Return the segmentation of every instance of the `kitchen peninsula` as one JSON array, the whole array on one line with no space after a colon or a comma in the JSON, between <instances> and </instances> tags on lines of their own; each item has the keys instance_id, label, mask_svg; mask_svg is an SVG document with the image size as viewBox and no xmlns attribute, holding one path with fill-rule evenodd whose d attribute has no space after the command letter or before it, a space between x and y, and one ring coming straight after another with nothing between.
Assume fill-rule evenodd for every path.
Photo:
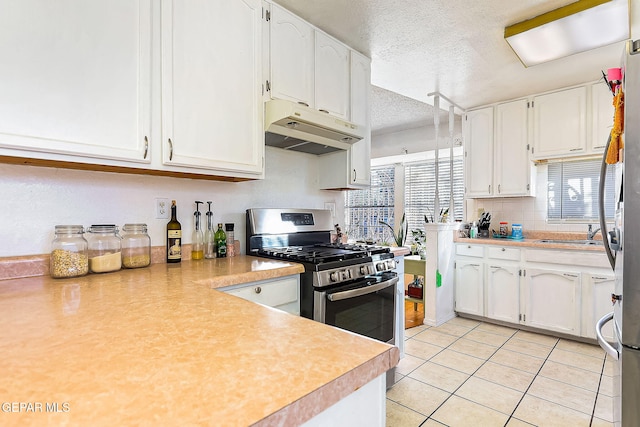
<instances>
[{"instance_id":1,"label":"kitchen peninsula","mask_svg":"<svg viewBox=\"0 0 640 427\"><path fill-rule=\"evenodd\" d=\"M21 426L51 424L78 425L299 425L324 414L364 390L372 390L382 398L371 406L380 409L370 415L384 424L384 373L399 362L399 352L395 347L232 296L215 289L225 286L298 274L303 268L297 264L239 256L232 258L181 263L177 265L155 264L148 268L59 280L44 276L0 281L0 318L3 328L0 351L3 355L0 424ZM360 401L360 407L367 407L372 403Z\"/></svg>"}]
</instances>

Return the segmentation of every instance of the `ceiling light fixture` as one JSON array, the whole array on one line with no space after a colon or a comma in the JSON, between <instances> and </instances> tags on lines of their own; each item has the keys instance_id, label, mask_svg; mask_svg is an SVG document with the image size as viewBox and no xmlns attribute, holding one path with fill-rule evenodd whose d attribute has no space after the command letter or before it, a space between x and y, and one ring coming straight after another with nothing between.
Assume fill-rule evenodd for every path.
<instances>
[{"instance_id":1,"label":"ceiling light fixture","mask_svg":"<svg viewBox=\"0 0 640 427\"><path fill-rule=\"evenodd\" d=\"M607 45L627 39L629 35L629 0L580 0L570 4L505 28L504 37L524 65L528 67Z\"/></svg>"}]
</instances>

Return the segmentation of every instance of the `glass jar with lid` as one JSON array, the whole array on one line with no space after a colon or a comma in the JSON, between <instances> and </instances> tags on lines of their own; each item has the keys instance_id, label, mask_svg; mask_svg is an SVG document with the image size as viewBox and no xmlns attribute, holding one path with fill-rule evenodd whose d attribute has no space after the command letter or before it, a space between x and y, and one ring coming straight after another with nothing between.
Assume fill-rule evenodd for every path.
<instances>
[{"instance_id":1,"label":"glass jar with lid","mask_svg":"<svg viewBox=\"0 0 640 427\"><path fill-rule=\"evenodd\" d=\"M88 252L89 258L89 268L92 273L102 273L120 270L122 265L121 252L121 239L118 233L118 227L111 224L105 225L93 225L87 229Z\"/></svg>"},{"instance_id":2,"label":"glass jar with lid","mask_svg":"<svg viewBox=\"0 0 640 427\"><path fill-rule=\"evenodd\" d=\"M147 224L125 224L122 229L123 233L122 238L122 266L125 268L137 268L149 266L151 261L151 242L150 237L147 232Z\"/></svg>"},{"instance_id":3,"label":"glass jar with lid","mask_svg":"<svg viewBox=\"0 0 640 427\"><path fill-rule=\"evenodd\" d=\"M54 278L59 278L76 277L85 275L89 272L88 261L88 241L83 237L84 229L82 225L55 225L55 237L52 243L52 250L50 258L50 275Z\"/></svg>"}]
</instances>

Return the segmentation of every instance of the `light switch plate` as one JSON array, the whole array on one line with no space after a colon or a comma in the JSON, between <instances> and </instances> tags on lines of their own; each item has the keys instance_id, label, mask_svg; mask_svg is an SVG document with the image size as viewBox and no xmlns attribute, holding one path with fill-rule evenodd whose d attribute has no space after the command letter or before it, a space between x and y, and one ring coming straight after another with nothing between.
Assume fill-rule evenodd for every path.
<instances>
[{"instance_id":1,"label":"light switch plate","mask_svg":"<svg viewBox=\"0 0 640 427\"><path fill-rule=\"evenodd\" d=\"M335 202L325 202L324 205L324 209L326 210L330 210L331 212L332 218L335 218L336 216L336 207Z\"/></svg>"}]
</instances>

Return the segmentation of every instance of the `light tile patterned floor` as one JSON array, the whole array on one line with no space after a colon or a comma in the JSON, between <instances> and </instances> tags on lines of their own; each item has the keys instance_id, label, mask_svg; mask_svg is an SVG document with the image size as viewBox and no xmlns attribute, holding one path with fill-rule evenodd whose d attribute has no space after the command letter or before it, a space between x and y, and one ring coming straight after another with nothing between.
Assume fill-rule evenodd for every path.
<instances>
[{"instance_id":1,"label":"light tile patterned floor","mask_svg":"<svg viewBox=\"0 0 640 427\"><path fill-rule=\"evenodd\" d=\"M448 426L453 427L530 426L612 426L612 363L597 346L458 317L438 327L420 326L406 330L405 355L397 367L396 383L387 393L387 427Z\"/></svg>"}]
</instances>

